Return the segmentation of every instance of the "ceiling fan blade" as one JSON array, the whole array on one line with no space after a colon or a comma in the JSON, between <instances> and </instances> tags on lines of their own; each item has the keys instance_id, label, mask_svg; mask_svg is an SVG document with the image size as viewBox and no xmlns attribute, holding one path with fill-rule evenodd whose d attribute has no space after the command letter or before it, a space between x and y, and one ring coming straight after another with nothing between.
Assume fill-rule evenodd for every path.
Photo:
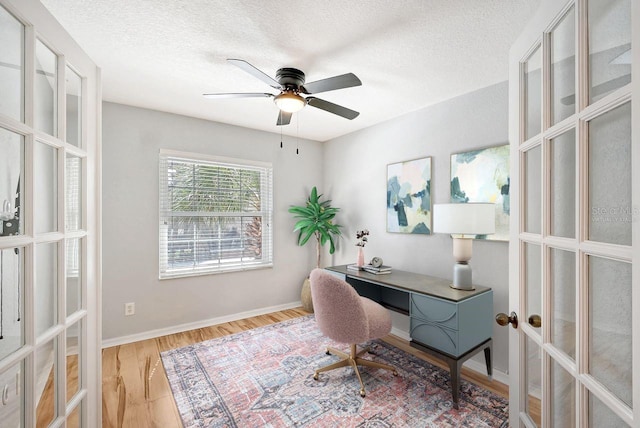
<instances>
[{"instance_id":1,"label":"ceiling fan blade","mask_svg":"<svg viewBox=\"0 0 640 428\"><path fill-rule=\"evenodd\" d=\"M278 116L277 126L281 126L290 124L292 113L288 112L283 112L285 111L280 110Z\"/></svg>"},{"instance_id":2,"label":"ceiling fan blade","mask_svg":"<svg viewBox=\"0 0 640 428\"><path fill-rule=\"evenodd\" d=\"M261 80L272 87L281 91L282 87L277 81L249 63L243 60L239 59L227 59L227 61L238 67L244 71Z\"/></svg>"},{"instance_id":3,"label":"ceiling fan blade","mask_svg":"<svg viewBox=\"0 0 640 428\"><path fill-rule=\"evenodd\" d=\"M360 113L356 111L347 108L315 97L307 97L306 100L308 105L315 107L351 120L357 117Z\"/></svg>"},{"instance_id":4,"label":"ceiling fan blade","mask_svg":"<svg viewBox=\"0 0 640 428\"><path fill-rule=\"evenodd\" d=\"M210 99L219 99L240 98L247 98L268 97L272 97L275 95L268 93L212 93L210 94L203 94L204 97Z\"/></svg>"},{"instance_id":5,"label":"ceiling fan blade","mask_svg":"<svg viewBox=\"0 0 640 428\"><path fill-rule=\"evenodd\" d=\"M356 75L352 73L345 74L304 84L300 89L304 94L311 94L330 91L340 89L362 85L362 83Z\"/></svg>"}]
</instances>

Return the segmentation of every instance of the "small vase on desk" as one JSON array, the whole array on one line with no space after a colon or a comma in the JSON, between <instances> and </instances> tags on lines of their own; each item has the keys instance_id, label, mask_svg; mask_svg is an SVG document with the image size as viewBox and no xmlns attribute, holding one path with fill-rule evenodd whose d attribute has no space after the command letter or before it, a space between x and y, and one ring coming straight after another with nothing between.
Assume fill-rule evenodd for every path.
<instances>
[{"instance_id":1,"label":"small vase on desk","mask_svg":"<svg viewBox=\"0 0 640 428\"><path fill-rule=\"evenodd\" d=\"M363 247L358 247L357 263L355 264L360 267L364 266L364 254Z\"/></svg>"}]
</instances>

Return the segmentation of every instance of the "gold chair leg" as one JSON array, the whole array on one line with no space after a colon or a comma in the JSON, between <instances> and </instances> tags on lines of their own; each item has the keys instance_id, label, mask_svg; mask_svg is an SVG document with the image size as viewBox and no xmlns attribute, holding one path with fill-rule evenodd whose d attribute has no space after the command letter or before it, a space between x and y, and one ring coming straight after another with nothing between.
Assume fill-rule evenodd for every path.
<instances>
[{"instance_id":1,"label":"gold chair leg","mask_svg":"<svg viewBox=\"0 0 640 428\"><path fill-rule=\"evenodd\" d=\"M361 385L360 394L364 398L366 395L364 386L358 366L359 365L388 370L392 372L395 377L399 374L393 366L365 359L360 357L363 354L369 351L369 349L365 348L359 352L356 352L356 344L351 344L349 354L333 348L327 348L327 354L337 355L342 359L337 362L316 370L313 377L317 381L319 377L319 373L350 365L353 369Z\"/></svg>"},{"instance_id":2,"label":"gold chair leg","mask_svg":"<svg viewBox=\"0 0 640 428\"><path fill-rule=\"evenodd\" d=\"M383 369L387 370L392 371L393 375L397 377L398 374L396 370L393 366L361 358L357 358L356 361L357 365L366 366Z\"/></svg>"},{"instance_id":3,"label":"gold chair leg","mask_svg":"<svg viewBox=\"0 0 640 428\"><path fill-rule=\"evenodd\" d=\"M343 359L349 358L350 357L349 354L346 353L340 350L334 348L328 347L326 351L327 354L330 355L329 354L337 356Z\"/></svg>"},{"instance_id":4,"label":"gold chair leg","mask_svg":"<svg viewBox=\"0 0 640 428\"><path fill-rule=\"evenodd\" d=\"M365 397L366 395L364 384L361 377L360 372L358 368L357 363L355 359L350 358L349 360L348 360L354 371L359 381L361 386L360 393L361 397Z\"/></svg>"},{"instance_id":5,"label":"gold chair leg","mask_svg":"<svg viewBox=\"0 0 640 428\"><path fill-rule=\"evenodd\" d=\"M319 373L347 366L351 364L351 360L347 358L348 359L343 359L337 362L327 366L321 368L316 370L314 376L314 380L318 380L318 377Z\"/></svg>"}]
</instances>

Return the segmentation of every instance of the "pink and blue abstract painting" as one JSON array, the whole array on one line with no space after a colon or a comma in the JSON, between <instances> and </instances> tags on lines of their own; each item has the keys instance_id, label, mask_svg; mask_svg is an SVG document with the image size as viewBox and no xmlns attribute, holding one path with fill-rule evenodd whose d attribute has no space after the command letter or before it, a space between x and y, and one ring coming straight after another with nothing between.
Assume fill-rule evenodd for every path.
<instances>
[{"instance_id":1,"label":"pink and blue abstract painting","mask_svg":"<svg viewBox=\"0 0 640 428\"><path fill-rule=\"evenodd\" d=\"M431 234L432 225L431 182L431 157L422 158L388 165L387 170L387 232L425 234Z\"/></svg>"}]
</instances>

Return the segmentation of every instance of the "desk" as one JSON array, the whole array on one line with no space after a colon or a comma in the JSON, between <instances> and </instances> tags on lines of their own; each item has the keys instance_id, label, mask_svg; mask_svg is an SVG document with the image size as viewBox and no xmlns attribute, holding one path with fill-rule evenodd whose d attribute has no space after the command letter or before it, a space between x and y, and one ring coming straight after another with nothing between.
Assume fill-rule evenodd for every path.
<instances>
[{"instance_id":1,"label":"desk","mask_svg":"<svg viewBox=\"0 0 640 428\"><path fill-rule=\"evenodd\" d=\"M352 271L344 265L325 268L329 272L339 277L352 285L360 295L370 298L389 309L410 316L410 345L446 362L450 372L454 408L458 408L460 382L460 372L463 362L483 349L488 376L492 376L491 353L492 349L493 293L489 287L476 286L475 290L469 291L455 290L450 287L450 281L425 275L396 270L389 274L376 275L363 271Z\"/></svg>"}]
</instances>

